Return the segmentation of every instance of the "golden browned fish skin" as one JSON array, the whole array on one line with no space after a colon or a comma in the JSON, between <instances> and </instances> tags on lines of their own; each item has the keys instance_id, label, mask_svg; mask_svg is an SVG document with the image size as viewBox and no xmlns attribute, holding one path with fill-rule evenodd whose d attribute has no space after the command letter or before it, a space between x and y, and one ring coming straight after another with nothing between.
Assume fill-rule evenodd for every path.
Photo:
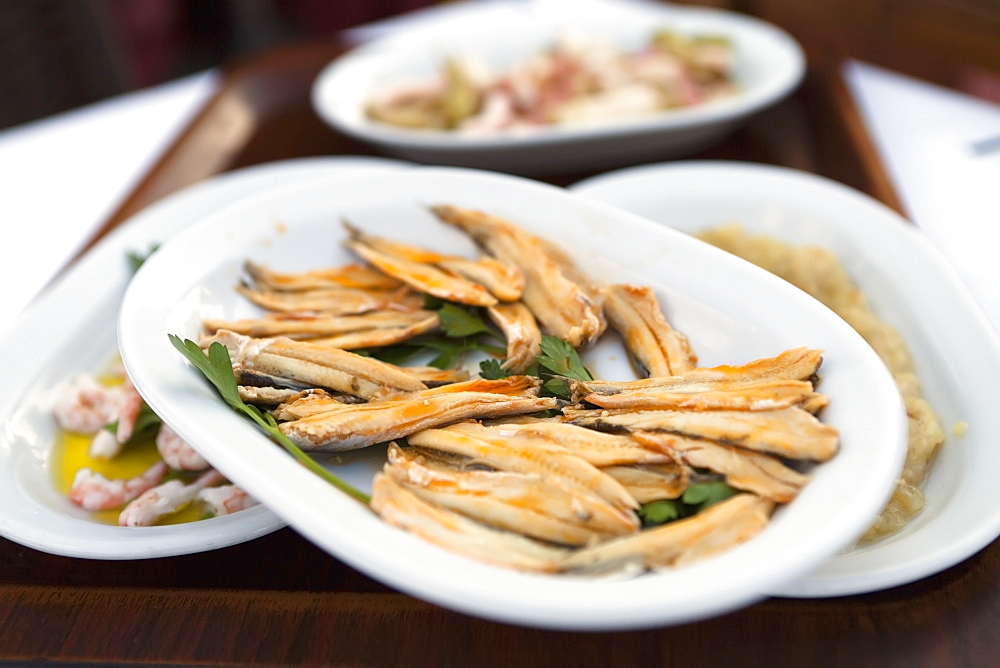
<instances>
[{"instance_id":1,"label":"golden browned fish skin","mask_svg":"<svg viewBox=\"0 0 1000 668\"><path fill-rule=\"evenodd\" d=\"M825 403L825 399L813 390L812 384L805 381L784 380L780 381L768 381L736 388L717 390L700 390L690 387L681 387L678 392L655 388L647 391L637 390L611 394L591 393L582 396L583 400L603 408L625 410L657 410L661 409L705 411L710 410L736 410L759 411L806 405L814 408L821 403Z\"/></svg>"},{"instance_id":2,"label":"golden browned fish skin","mask_svg":"<svg viewBox=\"0 0 1000 668\"><path fill-rule=\"evenodd\" d=\"M201 342L204 348L217 341L227 347L237 376L244 372L265 377L280 385L303 388L324 388L368 399L393 392L415 392L426 389L425 385L413 376L402 371L397 367L373 359L335 348L280 337L259 339L245 336L222 329Z\"/></svg>"},{"instance_id":3,"label":"golden browned fish skin","mask_svg":"<svg viewBox=\"0 0 1000 668\"><path fill-rule=\"evenodd\" d=\"M279 429L295 443L306 450L334 451L350 450L405 437L419 431L470 419L541 412L555 407L556 399L539 397L531 390L512 391L518 384L478 380L428 389L421 392L392 396L363 404L331 406L330 410L305 416L293 421L279 424Z\"/></svg>"},{"instance_id":4,"label":"golden browned fish skin","mask_svg":"<svg viewBox=\"0 0 1000 668\"><path fill-rule=\"evenodd\" d=\"M518 300L522 297L525 281L523 274L519 268L514 265L503 262L491 256L482 256L474 260L456 257L451 257L440 260L437 264L444 269L461 276L469 280L482 285L501 302L513 302Z\"/></svg>"},{"instance_id":5,"label":"golden browned fish skin","mask_svg":"<svg viewBox=\"0 0 1000 668\"><path fill-rule=\"evenodd\" d=\"M433 313L409 325L393 327L383 327L359 330L331 336L323 336L309 340L313 343L349 350L384 347L398 344L409 340L417 336L435 331L440 327L440 319L437 313Z\"/></svg>"},{"instance_id":6,"label":"golden browned fish skin","mask_svg":"<svg viewBox=\"0 0 1000 668\"><path fill-rule=\"evenodd\" d=\"M547 253L547 244L521 228L499 218L474 210L448 205L432 206L432 211L442 220L463 230L492 255L502 261L516 265L524 275L525 285L522 300L534 314L543 331L561 338L577 348L586 347L595 341L605 330L606 323L600 303L585 287L570 279L557 261Z\"/></svg>"},{"instance_id":7,"label":"golden browned fish skin","mask_svg":"<svg viewBox=\"0 0 1000 668\"><path fill-rule=\"evenodd\" d=\"M812 413L797 407L763 411L682 411L666 410L623 412L597 409L593 410L565 410L571 423L613 432L653 431L719 442L799 460L820 462L827 461L835 455L839 447L839 432L833 427L819 421Z\"/></svg>"},{"instance_id":8,"label":"golden browned fish skin","mask_svg":"<svg viewBox=\"0 0 1000 668\"><path fill-rule=\"evenodd\" d=\"M487 315L493 323L499 327L506 340L506 357L501 367L513 373L524 373L537 358L541 351L540 346L542 335L533 314L522 302L511 302L494 305L487 309Z\"/></svg>"},{"instance_id":9,"label":"golden browned fish skin","mask_svg":"<svg viewBox=\"0 0 1000 668\"><path fill-rule=\"evenodd\" d=\"M367 241L372 237L349 225L345 224L350 237L344 241L344 245L363 259L390 276L408 285L415 290L449 301L476 306L491 306L498 302L497 298L481 285L442 270L425 260L419 261L412 259L417 251L404 255L396 255L385 252L385 248L398 245L391 242L380 244L381 248L377 248ZM441 258L440 254L422 257Z\"/></svg>"},{"instance_id":10,"label":"golden browned fish skin","mask_svg":"<svg viewBox=\"0 0 1000 668\"><path fill-rule=\"evenodd\" d=\"M291 291L349 287L367 289L390 289L402 287L400 282L377 270L366 265L359 263L295 273L276 272L263 265L247 261L244 265L244 270L256 286L277 291Z\"/></svg>"},{"instance_id":11,"label":"golden browned fish skin","mask_svg":"<svg viewBox=\"0 0 1000 668\"><path fill-rule=\"evenodd\" d=\"M253 287L246 285L237 285L237 292L258 306L269 311L298 313L307 312L321 312L327 315L351 315L372 311L389 310L408 311L420 309L423 305L423 296L407 288L371 289L348 287L332 287L292 291Z\"/></svg>"},{"instance_id":12,"label":"golden browned fish skin","mask_svg":"<svg viewBox=\"0 0 1000 668\"><path fill-rule=\"evenodd\" d=\"M671 461L671 456L658 449L650 449L629 435L606 433L565 422L527 417L519 419L502 420L485 424L484 428L494 432L496 438L519 439L528 439L543 437L559 444L573 454L598 467L604 467L617 464L651 464Z\"/></svg>"},{"instance_id":13,"label":"golden browned fish skin","mask_svg":"<svg viewBox=\"0 0 1000 668\"><path fill-rule=\"evenodd\" d=\"M636 520L633 512L639 505L620 484L589 463L548 439L534 439L530 443L498 437L496 433L476 422L454 423L446 428L426 430L412 435L408 441L412 444L463 455L499 469L543 475L584 493L596 494L621 511L623 520L634 525Z\"/></svg>"},{"instance_id":14,"label":"golden browned fish skin","mask_svg":"<svg viewBox=\"0 0 1000 668\"><path fill-rule=\"evenodd\" d=\"M368 332L384 329L398 331L413 327L427 332L439 324L437 312L422 309L411 311L374 311L362 314L338 316L312 313L269 313L257 318L250 318L233 321L218 319L206 319L203 324L207 332L213 333L222 329L256 338L279 337L302 340L327 338L351 333Z\"/></svg>"},{"instance_id":15,"label":"golden browned fish skin","mask_svg":"<svg viewBox=\"0 0 1000 668\"><path fill-rule=\"evenodd\" d=\"M493 470L465 470L442 465L439 460L427 459L409 448L405 450L392 443L387 450L388 463L382 470L422 498L486 524L551 542L569 545L584 545L623 532L618 522L601 521L603 516L612 515L606 503L591 495L580 495L552 483L537 475Z\"/></svg>"},{"instance_id":16,"label":"golden browned fish skin","mask_svg":"<svg viewBox=\"0 0 1000 668\"><path fill-rule=\"evenodd\" d=\"M379 472L373 480L371 507L385 522L448 550L493 565L537 572L554 572L568 550L547 545L511 532L494 529L456 513L442 509L423 500L387 475Z\"/></svg>"},{"instance_id":17,"label":"golden browned fish skin","mask_svg":"<svg viewBox=\"0 0 1000 668\"><path fill-rule=\"evenodd\" d=\"M754 495L744 493L729 498L693 516L573 552L563 561L563 570L595 573L610 571L636 566L649 570L671 566L676 567L692 563L729 549L748 540L762 531L767 524L774 504L770 501Z\"/></svg>"},{"instance_id":18,"label":"golden browned fish skin","mask_svg":"<svg viewBox=\"0 0 1000 668\"><path fill-rule=\"evenodd\" d=\"M784 351L775 357L758 359L740 366L726 365L697 368L684 373L671 376L652 377L633 381L574 381L575 400L589 393L612 394L622 392L661 389L665 391L700 391L733 389L772 380L795 380L812 382L817 376L822 360L822 351L806 348L797 348Z\"/></svg>"},{"instance_id":19,"label":"golden browned fish skin","mask_svg":"<svg viewBox=\"0 0 1000 668\"><path fill-rule=\"evenodd\" d=\"M731 487L755 493L778 503L790 503L809 481L810 477L787 466L777 457L747 449L702 439L686 438L660 432L638 432L633 434L634 438L652 448L659 448L673 453L676 459L694 468L709 470L722 475Z\"/></svg>"},{"instance_id":20,"label":"golden browned fish skin","mask_svg":"<svg viewBox=\"0 0 1000 668\"><path fill-rule=\"evenodd\" d=\"M662 499L674 499L680 497L690 484L691 470L686 465L671 462L660 464L638 464L605 466L601 469L622 484L639 503L643 504Z\"/></svg>"},{"instance_id":21,"label":"golden browned fish skin","mask_svg":"<svg viewBox=\"0 0 1000 668\"><path fill-rule=\"evenodd\" d=\"M688 371L696 367L697 359L686 336L672 327L665 318L658 300L651 287L628 284L613 284L605 287L602 292L604 297L604 311L610 326L620 334L631 357L643 376L670 376Z\"/></svg>"}]
</instances>

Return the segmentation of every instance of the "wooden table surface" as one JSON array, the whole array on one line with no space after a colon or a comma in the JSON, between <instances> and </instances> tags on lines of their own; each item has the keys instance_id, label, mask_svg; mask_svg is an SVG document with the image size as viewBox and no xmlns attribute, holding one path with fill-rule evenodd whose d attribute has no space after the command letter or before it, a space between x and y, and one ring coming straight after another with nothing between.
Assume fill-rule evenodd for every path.
<instances>
[{"instance_id":1,"label":"wooden table surface","mask_svg":"<svg viewBox=\"0 0 1000 668\"><path fill-rule=\"evenodd\" d=\"M0 665L35 660L50 662L244 665L248 664L521 666L526 665L757 665L775 663L800 666L987 666L1000 661L1000 541L946 572L904 586L863 596L811 600L771 599L714 619L668 628L630 632L576 633L529 629L476 619L399 594L334 559L287 528L257 540L201 554L137 561L96 561L52 556L0 538ZM308 90L314 75L340 51L334 44L295 44L228 68L221 89L108 222L104 233L158 198L215 174L266 161L322 154L371 154L370 150L327 129L309 109ZM789 100L759 115L720 145L691 158L747 160L789 166L836 178L899 209L898 201L837 72L835 59L813 58L805 83ZM563 186L587 175L571 173L548 179Z\"/></svg>"}]
</instances>

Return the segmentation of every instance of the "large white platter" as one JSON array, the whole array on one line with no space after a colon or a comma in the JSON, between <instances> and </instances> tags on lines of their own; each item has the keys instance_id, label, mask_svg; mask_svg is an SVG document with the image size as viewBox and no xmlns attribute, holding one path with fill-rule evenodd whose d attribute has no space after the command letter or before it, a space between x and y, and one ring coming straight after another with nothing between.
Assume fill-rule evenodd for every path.
<instances>
[{"instance_id":1,"label":"large white platter","mask_svg":"<svg viewBox=\"0 0 1000 668\"><path fill-rule=\"evenodd\" d=\"M739 223L750 232L765 234L797 244L816 244L832 249L868 296L874 309L903 334L913 354L925 394L942 419L947 436L925 484L926 508L902 533L881 542L840 555L807 578L771 591L787 596L816 597L864 593L907 583L943 570L969 557L1000 536L1000 505L995 485L1000 472L1000 452L995 439L1000 419L993 400L1000 375L1000 342L952 268L916 227L880 203L841 184L817 176L776 167L726 162L691 162L633 168L590 179L572 187L578 193L619 206L680 231L692 232L725 223ZM954 424L968 423L964 437L953 433Z\"/></svg>"},{"instance_id":2,"label":"large white platter","mask_svg":"<svg viewBox=\"0 0 1000 668\"><path fill-rule=\"evenodd\" d=\"M426 163L492 169L520 174L575 173L689 154L717 142L754 113L774 103L792 91L804 73L804 56L795 40L776 27L745 15L713 9L603 0L549 1L513 3L481 3L480 9L463 11L459 16L438 19L359 47L331 63L318 77L313 88L313 104L320 117L340 131L370 143L389 154ZM363 109L373 93L391 82L429 77L440 71L444 58L453 55L475 55L500 71L552 45L553 39L569 30L610 40L623 49L634 50L645 44L655 29L667 27L689 34L718 34L731 38L735 51L734 76L743 90L732 98L652 116L583 127L543 127L529 134L475 137L450 132L397 128L368 120Z\"/></svg>"},{"instance_id":3,"label":"large white platter","mask_svg":"<svg viewBox=\"0 0 1000 668\"><path fill-rule=\"evenodd\" d=\"M165 244L137 273L123 300L119 326L120 345L126 367L148 403L229 476L313 542L354 567L402 591L468 613L513 623L568 629L634 628L693 620L744 605L816 568L856 538L886 499L901 466L906 431L901 401L884 366L860 337L822 305L767 273L671 229L560 189L510 176L449 168L413 168L370 179L320 179L269 190L203 219ZM466 236L434 219L426 205L441 202L477 207L516 222L557 243L598 280L639 282L654 286L674 322L696 342L704 365L744 362L803 345L825 349L823 390L833 397L824 418L842 431L842 451L831 461L815 468L815 477L793 504L780 510L762 535L730 552L686 569L616 580L526 574L481 564L444 550L382 523L367 507L342 494L303 467L225 404L167 340L169 334L196 339L203 317L239 318L254 312L233 290L247 258L286 272L353 262L342 246L341 217L368 231L447 252L471 255L475 251ZM351 484L366 490L385 458L383 447L321 459ZM598 377L627 379L632 374L622 350L610 338L584 358Z\"/></svg>"},{"instance_id":4,"label":"large white platter","mask_svg":"<svg viewBox=\"0 0 1000 668\"><path fill-rule=\"evenodd\" d=\"M225 174L186 189L145 209L99 243L52 284L23 313L0 342L0 365L6 376L0 387L0 536L39 550L67 556L104 559L139 559L183 554L218 548L259 537L285 525L278 517L262 506L228 516L183 525L137 528L126 528L96 523L55 490L50 463L57 430L49 414L54 387L77 372L95 373L106 367L117 353L116 326L121 299L132 273L125 258L131 252L142 254L224 203L256 192L263 186L327 174L380 171L399 167L402 163L379 159L320 158L276 163Z\"/></svg>"}]
</instances>

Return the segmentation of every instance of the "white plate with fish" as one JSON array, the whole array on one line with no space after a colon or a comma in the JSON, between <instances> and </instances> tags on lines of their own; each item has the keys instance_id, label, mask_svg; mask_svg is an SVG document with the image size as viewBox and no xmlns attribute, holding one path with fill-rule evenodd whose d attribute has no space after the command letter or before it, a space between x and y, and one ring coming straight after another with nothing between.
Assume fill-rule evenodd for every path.
<instances>
[{"instance_id":1,"label":"white plate with fish","mask_svg":"<svg viewBox=\"0 0 1000 668\"><path fill-rule=\"evenodd\" d=\"M313 105L321 117L341 132L370 143L389 154L421 162L490 169L528 175L573 173L689 154L717 142L753 114L780 100L797 86L804 72L804 56L795 40L775 26L745 15L708 8L588 0L581 2L494 3L369 43L340 57L321 72L313 86ZM605 72L611 67L593 55L611 51L607 63L656 51L646 48L655 32L662 29L688 40L722 38L731 46L731 64L717 67L735 90L729 95L715 95L699 78L676 74L689 69L671 62L660 67L666 72L653 89L630 74ZM519 75L509 87L496 84L517 66L545 52L566 35L575 35L585 42L560 51L558 57L571 63L561 71L598 72L589 78L609 82L600 95L574 98L571 105L538 102L553 96L523 92L536 89L533 79ZM401 105L378 102L400 87L410 91L439 76L445 63L464 63L467 56L477 64L461 70L464 84L451 86L446 90L468 92L466 105L450 105L443 128L412 127L440 122L410 113L393 113ZM499 90L519 90L516 101ZM370 110L390 110L375 115L392 123L373 119ZM672 105L667 110L650 110L660 104ZM546 84L536 88L545 92L556 87ZM409 101L410 109L427 103ZM622 79L634 80L628 85L617 86ZM566 81L565 88L581 87Z\"/></svg>"},{"instance_id":2,"label":"white plate with fish","mask_svg":"<svg viewBox=\"0 0 1000 668\"><path fill-rule=\"evenodd\" d=\"M116 325L121 299L132 274L128 254L144 255L193 221L233 199L257 192L261 187L324 174L392 169L405 164L381 159L355 158L317 158L270 164L229 173L185 189L145 209L110 234L58 277L22 314L0 343L0 358L8 376L0 392L0 536L41 551L67 556L100 559L135 559L170 556L214 549L260 537L285 525L263 505L225 516L180 525L125 528L95 521L92 514L70 503L65 495L57 490L55 445L59 435L51 414L56 387L78 373L97 374L117 357Z\"/></svg>"},{"instance_id":3,"label":"white plate with fish","mask_svg":"<svg viewBox=\"0 0 1000 668\"><path fill-rule=\"evenodd\" d=\"M939 446L923 487L926 506L897 534L847 551L805 579L771 591L778 595L808 597L850 595L880 590L920 579L959 563L1000 536L1000 508L992 501L1000 460L992 435L998 426L996 412L988 398L1000 371L1000 347L995 333L952 268L918 229L888 207L850 188L818 176L777 167L739 163L695 162L637 167L589 179L573 186L575 192L621 207L678 230L695 233L724 224L737 224L753 235L765 235L797 246L814 245L831 250L866 296L876 314L901 334L913 358L922 392L938 416L945 441Z\"/></svg>"},{"instance_id":4,"label":"white plate with fish","mask_svg":"<svg viewBox=\"0 0 1000 668\"><path fill-rule=\"evenodd\" d=\"M348 564L404 592L470 614L516 624L578 630L638 628L691 621L746 605L811 571L856 539L893 488L905 446L905 420L900 398L884 366L860 337L822 305L763 271L686 236L623 211L555 188L515 177L464 169L419 167L371 180L318 180L270 189L199 221L166 243L137 273L123 301L119 329L122 357L131 376L148 403L227 475L310 540ZM449 203L489 211L556 243L596 281L634 281L653 286L667 307L672 323L689 337L703 365L741 363L804 345L824 350L822 390L832 398L822 417L841 431L841 448L835 458L816 467L809 485L759 535L725 553L677 571L665 570L632 578L600 578L528 573L485 564L456 554L383 523L370 508L339 491L299 463L219 398L218 394L172 345L169 336L199 340L204 318L242 318L258 312L235 292L247 260L285 272L324 268L357 261L343 246L342 218L367 231L448 254L471 255L473 242L458 230L442 224L426 206L431 203ZM386 459L385 446L375 446L318 459L347 483L366 493ZM632 378L632 367L612 337L586 352L585 361L599 378Z\"/></svg>"}]
</instances>

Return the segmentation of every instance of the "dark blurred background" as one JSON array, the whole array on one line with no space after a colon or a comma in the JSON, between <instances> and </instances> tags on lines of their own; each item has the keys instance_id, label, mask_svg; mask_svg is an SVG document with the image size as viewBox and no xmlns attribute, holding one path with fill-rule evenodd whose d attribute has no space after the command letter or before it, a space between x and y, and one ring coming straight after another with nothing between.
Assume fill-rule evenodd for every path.
<instances>
[{"instance_id":1,"label":"dark blurred background","mask_svg":"<svg viewBox=\"0 0 1000 668\"><path fill-rule=\"evenodd\" d=\"M342 29L452 0L0 0L0 129L34 120L122 93L171 80L288 41L303 39L329 39ZM680 4L712 5L752 13L787 29L812 52L832 51L945 84L1000 104L1000 0L688 0Z\"/></svg>"},{"instance_id":2,"label":"dark blurred background","mask_svg":"<svg viewBox=\"0 0 1000 668\"><path fill-rule=\"evenodd\" d=\"M122 93L171 80L293 39L331 39L339 30L434 4L433 0L0 0L0 128L20 124Z\"/></svg>"}]
</instances>

